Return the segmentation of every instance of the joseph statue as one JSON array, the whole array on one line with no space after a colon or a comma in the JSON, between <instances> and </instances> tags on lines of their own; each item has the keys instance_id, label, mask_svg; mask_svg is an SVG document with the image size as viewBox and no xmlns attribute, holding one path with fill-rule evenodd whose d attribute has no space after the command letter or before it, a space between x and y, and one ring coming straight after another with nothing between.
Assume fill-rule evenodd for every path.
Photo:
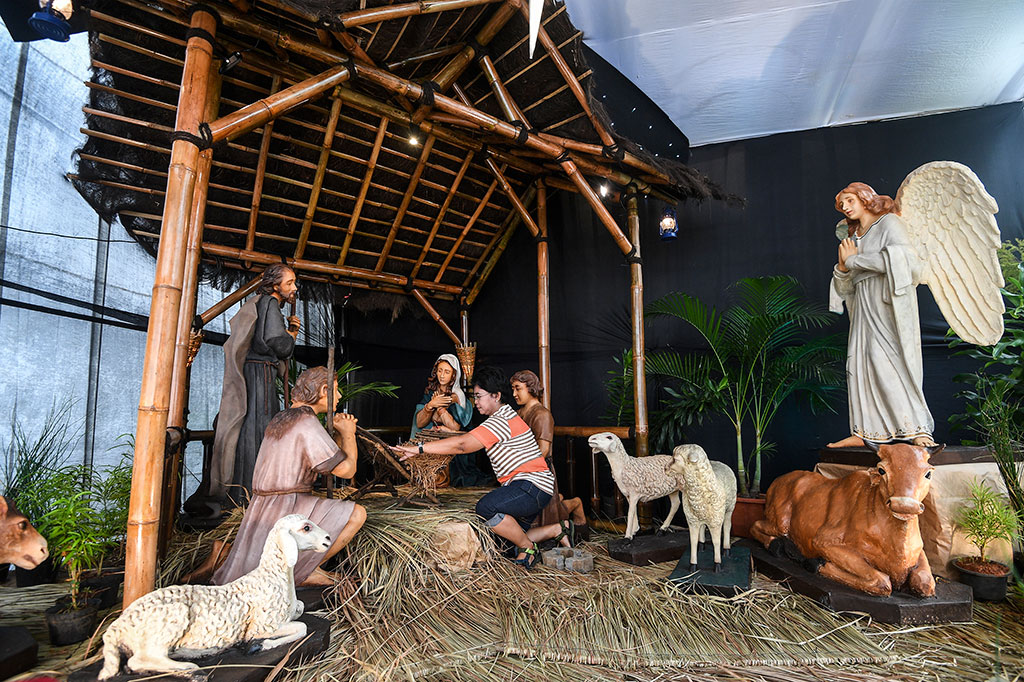
<instances>
[{"instance_id":1,"label":"joseph statue","mask_svg":"<svg viewBox=\"0 0 1024 682\"><path fill-rule=\"evenodd\" d=\"M255 463L267 426L281 408L275 378L287 376L287 361L291 357L300 325L299 317L291 316L285 321L281 309L286 302L294 302L297 289L295 272L283 263L266 267L256 296L247 301L230 321L231 335L224 345L225 363L221 403L216 423L212 460L197 491L185 504L186 511L197 516L219 515L225 503L245 504L250 496Z\"/></svg>"}]
</instances>

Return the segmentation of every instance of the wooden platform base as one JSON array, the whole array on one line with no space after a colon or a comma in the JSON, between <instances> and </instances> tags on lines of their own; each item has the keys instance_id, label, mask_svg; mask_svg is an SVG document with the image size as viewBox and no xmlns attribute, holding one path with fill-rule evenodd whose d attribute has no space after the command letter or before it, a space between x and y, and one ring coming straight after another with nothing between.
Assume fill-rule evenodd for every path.
<instances>
[{"instance_id":1,"label":"wooden platform base","mask_svg":"<svg viewBox=\"0 0 1024 682\"><path fill-rule=\"evenodd\" d=\"M900 625L972 621L973 601L970 587L938 578L935 597L923 598L900 592L895 593L889 597L875 597L807 571L798 563L786 557L776 557L759 545L751 544L751 552L757 571L773 579L782 580L795 592L809 596L824 607L836 612L854 612L867 613L876 621Z\"/></svg>"},{"instance_id":2,"label":"wooden platform base","mask_svg":"<svg viewBox=\"0 0 1024 682\"><path fill-rule=\"evenodd\" d=\"M661 536L651 534L645 535L636 535L631 541L621 538L609 541L607 547L609 555L613 559L634 565L641 566L677 560L689 551L689 540L688 532L684 530L667 533Z\"/></svg>"},{"instance_id":3,"label":"wooden platform base","mask_svg":"<svg viewBox=\"0 0 1024 682\"><path fill-rule=\"evenodd\" d=\"M699 592L727 597L733 596L750 588L751 560L751 548L743 544L734 544L726 557L723 552L721 568L719 572L714 572L714 551L711 543L706 543L698 549L696 574L691 570L689 549L685 552L673 572L669 575L668 580L690 587Z\"/></svg>"},{"instance_id":4,"label":"wooden platform base","mask_svg":"<svg viewBox=\"0 0 1024 682\"><path fill-rule=\"evenodd\" d=\"M222 682L255 682L265 680L269 671L282 660L292 647L285 645L271 650L250 655L238 648L233 648L215 655L192 661L200 666L200 670L190 674L172 675L161 675L159 679L188 679L193 681ZM307 638L290 656L287 665L294 665L302 659L309 658L326 650L330 641L330 626L328 620L305 613L299 620L306 623L308 631ZM68 682L94 682L103 664L101 660L71 674ZM131 680L154 679L154 673L124 674L109 678L115 682L126 682Z\"/></svg>"},{"instance_id":5,"label":"wooden platform base","mask_svg":"<svg viewBox=\"0 0 1024 682\"><path fill-rule=\"evenodd\" d=\"M25 627L0 627L0 680L7 679L32 668L36 665L38 658L38 644Z\"/></svg>"}]
</instances>

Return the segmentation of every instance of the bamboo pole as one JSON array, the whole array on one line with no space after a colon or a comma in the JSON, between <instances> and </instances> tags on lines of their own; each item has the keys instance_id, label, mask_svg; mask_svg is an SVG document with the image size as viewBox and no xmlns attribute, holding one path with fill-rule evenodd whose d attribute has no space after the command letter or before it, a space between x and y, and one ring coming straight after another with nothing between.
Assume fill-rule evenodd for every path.
<instances>
[{"instance_id":1,"label":"bamboo pole","mask_svg":"<svg viewBox=\"0 0 1024 682\"><path fill-rule=\"evenodd\" d=\"M443 204L440 209L424 244L423 249L411 273L410 277L416 277L420 270L428 254L430 248L437 234L443 219L459 186L461 183L473 159L474 153L470 152L466 154Z\"/></svg>"},{"instance_id":2,"label":"bamboo pole","mask_svg":"<svg viewBox=\"0 0 1024 682\"><path fill-rule=\"evenodd\" d=\"M351 75L347 66L338 65L308 79L250 104L209 124L212 142L231 141L294 108L313 100L332 88L349 79Z\"/></svg>"},{"instance_id":3,"label":"bamboo pole","mask_svg":"<svg viewBox=\"0 0 1024 682\"><path fill-rule=\"evenodd\" d=\"M297 271L316 273L330 277L341 277L402 287L406 285L408 279L401 276L375 272L349 266L340 266L330 263L291 258L285 261L288 266ZM252 251L247 251L229 246L207 243L203 243L203 251L207 256L266 264L283 262L280 256ZM435 283L428 280L413 279L412 285L422 290L459 296L463 287Z\"/></svg>"},{"instance_id":4,"label":"bamboo pole","mask_svg":"<svg viewBox=\"0 0 1024 682\"><path fill-rule=\"evenodd\" d=\"M326 421L328 434L333 442L335 434L334 428L335 398L335 388L337 384L337 377L335 373L335 351L334 328L328 332L327 387L327 404ZM332 471L325 472L328 499L334 499L334 476Z\"/></svg>"},{"instance_id":5,"label":"bamboo pole","mask_svg":"<svg viewBox=\"0 0 1024 682\"><path fill-rule=\"evenodd\" d=\"M469 219L455 242L450 249L445 259L439 269L434 279L435 282L440 282L451 261L461 246L469 232L483 211L487 206L492 195L498 184L498 180L494 179L473 214Z\"/></svg>"},{"instance_id":6,"label":"bamboo pole","mask_svg":"<svg viewBox=\"0 0 1024 682\"><path fill-rule=\"evenodd\" d=\"M254 246L255 234L262 194L267 160L274 122L272 119L264 126L260 148L257 161L255 180L251 200L245 250L252 250ZM271 95L279 90L281 83L281 77L275 74L272 80L271 89Z\"/></svg>"},{"instance_id":7,"label":"bamboo pole","mask_svg":"<svg viewBox=\"0 0 1024 682\"><path fill-rule=\"evenodd\" d=\"M469 327L468 306L463 299L460 305L460 328L462 345L469 345Z\"/></svg>"},{"instance_id":8,"label":"bamboo pole","mask_svg":"<svg viewBox=\"0 0 1024 682\"><path fill-rule=\"evenodd\" d=\"M190 370L188 361L193 319L195 315L198 290L198 271L202 255L200 247L202 241L212 156L212 148L200 152L196 170L196 178L191 211L187 229L186 256L175 343L168 417L168 428L187 428L187 411ZM164 553L172 531L177 513L180 493L180 467L186 443L182 442L166 461L159 550L160 556ZM215 65L211 63L209 79L210 84L203 119L208 120L216 117L219 107L220 78Z\"/></svg>"},{"instance_id":9,"label":"bamboo pole","mask_svg":"<svg viewBox=\"0 0 1024 682\"><path fill-rule=\"evenodd\" d=\"M634 399L636 456L646 456L649 452L649 440L645 372L644 310L642 266L638 259L630 262L631 288L631 305L633 353ZM640 258L640 228L636 192L630 192L627 196L627 220L636 258Z\"/></svg>"},{"instance_id":10,"label":"bamboo pole","mask_svg":"<svg viewBox=\"0 0 1024 682\"><path fill-rule=\"evenodd\" d=\"M380 273L384 266L416 189L435 140L434 135L429 135L425 141L418 161L394 219L376 265L375 272Z\"/></svg>"},{"instance_id":11,"label":"bamboo pole","mask_svg":"<svg viewBox=\"0 0 1024 682\"><path fill-rule=\"evenodd\" d=\"M460 52L465 47L464 43L457 43L452 45L430 49L418 54L386 64L386 69L393 72L402 68L422 63L428 61Z\"/></svg>"},{"instance_id":12,"label":"bamboo pole","mask_svg":"<svg viewBox=\"0 0 1024 682\"><path fill-rule=\"evenodd\" d=\"M371 155L367 162L364 176L359 193L354 206L342 248L337 261L338 266L343 266L347 257L355 229L359 219L376 165L388 124L388 118L381 117Z\"/></svg>"},{"instance_id":13,"label":"bamboo pole","mask_svg":"<svg viewBox=\"0 0 1024 682\"><path fill-rule=\"evenodd\" d=\"M359 26L408 17L441 12L496 2L501 0L420 0L420 1L352 11L336 15L336 20L347 29Z\"/></svg>"},{"instance_id":14,"label":"bamboo pole","mask_svg":"<svg viewBox=\"0 0 1024 682\"><path fill-rule=\"evenodd\" d=\"M329 158L342 105L342 100L335 95L332 100L332 104L316 170L308 204L306 210L294 256L299 259L303 255L316 211L325 175L326 168Z\"/></svg>"},{"instance_id":15,"label":"bamboo pole","mask_svg":"<svg viewBox=\"0 0 1024 682\"><path fill-rule=\"evenodd\" d=\"M201 328L217 317L236 303L240 301L257 289L262 279L262 273L258 275L211 307L206 311L200 314L195 322L196 327Z\"/></svg>"},{"instance_id":16,"label":"bamboo pole","mask_svg":"<svg viewBox=\"0 0 1024 682\"><path fill-rule=\"evenodd\" d=\"M200 149L191 141L179 139L173 141L151 304L139 402L135 449L126 540L126 568L123 606L128 605L153 589L157 566L157 549L160 514L161 480L173 364L173 354L184 275L187 227L192 205ZM208 95L213 46L202 35L193 35L187 42L175 129L197 135ZM201 8L191 15L191 27L214 36L217 26L216 17Z\"/></svg>"},{"instance_id":17,"label":"bamboo pole","mask_svg":"<svg viewBox=\"0 0 1024 682\"><path fill-rule=\"evenodd\" d=\"M516 228L522 219L518 212L512 212L509 216L508 226L501 235L500 239L487 257L489 247L467 277L466 284L470 281L485 257L487 259L477 280L466 297L466 305L473 305L483 286L493 270L499 258L506 248ZM533 201L536 193L535 185L531 184L527 189L522 200L523 204L527 206Z\"/></svg>"},{"instance_id":18,"label":"bamboo pole","mask_svg":"<svg viewBox=\"0 0 1024 682\"><path fill-rule=\"evenodd\" d=\"M441 327L444 332L453 342L457 346L461 345L460 339L448 325L423 294L422 292L415 288L413 288L411 293L423 307L431 318Z\"/></svg>"},{"instance_id":19,"label":"bamboo pole","mask_svg":"<svg viewBox=\"0 0 1024 682\"><path fill-rule=\"evenodd\" d=\"M550 325L549 272L547 212L547 198L546 187L543 180L538 180L536 193L538 234L537 239L538 342L540 382L543 389L541 401L545 408L551 409L551 370Z\"/></svg>"},{"instance_id":20,"label":"bamboo pole","mask_svg":"<svg viewBox=\"0 0 1024 682\"><path fill-rule=\"evenodd\" d=\"M522 121L529 128L529 123L523 111L519 108L502 82L495 66L488 55L483 54L478 57L478 62L492 90L499 105L509 122Z\"/></svg>"},{"instance_id":21,"label":"bamboo pole","mask_svg":"<svg viewBox=\"0 0 1024 682\"><path fill-rule=\"evenodd\" d=\"M493 159L487 158L485 161L486 165L498 182L502 190L512 203L515 210L526 225L532 236L537 237L540 233L539 227L530 215L524 204L516 194L502 172Z\"/></svg>"}]
</instances>

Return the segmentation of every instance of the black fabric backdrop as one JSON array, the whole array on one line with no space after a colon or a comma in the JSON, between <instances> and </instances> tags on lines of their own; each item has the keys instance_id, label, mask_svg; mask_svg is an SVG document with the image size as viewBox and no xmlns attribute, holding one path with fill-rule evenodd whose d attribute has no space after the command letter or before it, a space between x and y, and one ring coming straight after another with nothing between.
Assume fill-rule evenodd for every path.
<instances>
[{"instance_id":1,"label":"black fabric backdrop","mask_svg":"<svg viewBox=\"0 0 1024 682\"><path fill-rule=\"evenodd\" d=\"M894 194L905 175L928 160L954 160L972 167L1001 206L997 219L1004 239L1024 237L1020 150L1024 148L1024 112L1019 102L969 111L795 133L695 148L690 162L731 191L747 198L746 208L733 208L717 202L679 206L680 239L667 243L658 241L656 226L663 204L652 199L641 203L645 298L648 302L671 291L685 291L721 309L729 304L729 286L742 277L779 274L794 276L809 295L827 303L829 277L836 255L834 195L850 181L865 181L881 193ZM629 274L624 259L582 198L557 191L549 201L551 295L552 399L556 424L597 425L607 402L603 386L613 358L630 345L628 318ZM470 312L470 337L479 344L480 361L497 363L510 372L524 368L536 369L536 247L527 230L519 229ZM401 401L377 401L365 407L364 423L408 423L433 359L452 345L429 318L406 315L391 324L387 315L350 315L351 354L374 372L363 373L366 378L385 376L403 385ZM793 399L781 410L767 437L778 444L777 454L766 464L766 480L792 469L813 467L818 448L849 433L845 403L837 405L837 414L812 415L804 405ZM950 434L947 418L960 410L951 377L974 368L968 359L950 356L944 337L947 327L926 287L919 287L924 351L925 392L936 421L936 439L956 443L966 434ZM690 440L703 444L713 458L732 463L736 454L730 425L720 418L692 430ZM680 322L655 321L647 325L647 349L671 346L682 352L700 343ZM440 309L453 328L457 328L457 311L454 306ZM847 318L838 316L828 332L846 331ZM614 215L624 225L624 210L613 204ZM645 129L642 119L632 123Z\"/></svg>"}]
</instances>

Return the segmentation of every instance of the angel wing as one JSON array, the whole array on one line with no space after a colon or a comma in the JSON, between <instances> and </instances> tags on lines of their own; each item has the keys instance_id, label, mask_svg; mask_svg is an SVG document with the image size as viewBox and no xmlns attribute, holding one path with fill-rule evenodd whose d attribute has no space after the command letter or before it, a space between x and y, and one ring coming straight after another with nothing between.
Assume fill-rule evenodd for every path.
<instances>
[{"instance_id":1,"label":"angel wing","mask_svg":"<svg viewBox=\"0 0 1024 682\"><path fill-rule=\"evenodd\" d=\"M1000 245L1000 234L994 215L998 210L997 204L971 169L957 162L939 161L925 164L910 173L902 183L896 196L897 207L923 263L921 282L928 284L945 319L958 337L978 345L992 345L1002 337L1004 304L1000 290L1004 283L996 253Z\"/></svg>"}]
</instances>

